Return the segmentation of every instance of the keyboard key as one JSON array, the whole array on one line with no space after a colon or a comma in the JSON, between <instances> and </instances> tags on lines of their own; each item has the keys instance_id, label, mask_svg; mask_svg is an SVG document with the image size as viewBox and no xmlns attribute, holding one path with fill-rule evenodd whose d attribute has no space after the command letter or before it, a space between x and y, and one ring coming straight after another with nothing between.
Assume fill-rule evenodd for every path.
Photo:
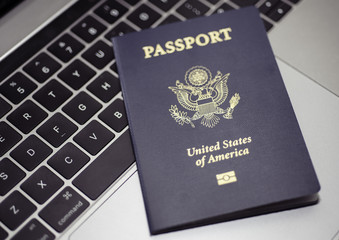
<instances>
[{"instance_id":1,"label":"keyboard key","mask_svg":"<svg viewBox=\"0 0 339 240\"><path fill-rule=\"evenodd\" d=\"M48 50L61 60L64 62L68 62L70 60L84 48L84 45L72 37L68 34L65 34L55 42L49 47L48 46Z\"/></svg>"},{"instance_id":2,"label":"keyboard key","mask_svg":"<svg viewBox=\"0 0 339 240\"><path fill-rule=\"evenodd\" d=\"M124 22L121 22L108 33L104 37L110 41L112 40L110 39L116 36L121 36L127 33L136 31L135 29L128 25Z\"/></svg>"},{"instance_id":3,"label":"keyboard key","mask_svg":"<svg viewBox=\"0 0 339 240\"><path fill-rule=\"evenodd\" d=\"M113 97L121 91L120 83L118 79L111 74L107 72L104 72L94 80L87 88L87 89L104 102L106 102L110 101Z\"/></svg>"},{"instance_id":4,"label":"keyboard key","mask_svg":"<svg viewBox=\"0 0 339 240\"><path fill-rule=\"evenodd\" d=\"M128 169L131 164L135 161L129 133L130 132L126 131L112 144L87 167L72 183L77 187L91 199L94 200L98 198L124 171Z\"/></svg>"},{"instance_id":5,"label":"keyboard key","mask_svg":"<svg viewBox=\"0 0 339 240\"><path fill-rule=\"evenodd\" d=\"M83 124L89 120L102 106L101 104L100 104L83 91L76 96L65 106L62 109L65 113L80 124Z\"/></svg>"},{"instance_id":6,"label":"keyboard key","mask_svg":"<svg viewBox=\"0 0 339 240\"><path fill-rule=\"evenodd\" d=\"M11 157L13 157L16 161L26 169L30 171L31 171L36 167L52 153L52 149L49 147L44 143L37 137L35 135L31 135L23 142L10 153Z\"/></svg>"},{"instance_id":7,"label":"keyboard key","mask_svg":"<svg viewBox=\"0 0 339 240\"><path fill-rule=\"evenodd\" d=\"M61 188L64 183L53 173L52 173L47 167L43 166L40 168L21 185L21 188L30 196L37 202L40 204L42 204L50 198L57 190Z\"/></svg>"},{"instance_id":8,"label":"keyboard key","mask_svg":"<svg viewBox=\"0 0 339 240\"><path fill-rule=\"evenodd\" d=\"M217 14L224 13L226 11L234 9L234 8L229 5L225 3L224 3L216 9L214 13L219 13Z\"/></svg>"},{"instance_id":9,"label":"keyboard key","mask_svg":"<svg viewBox=\"0 0 339 240\"><path fill-rule=\"evenodd\" d=\"M48 164L52 167L64 177L67 179L69 179L83 167L90 159L88 156L71 143L68 143L62 147L56 154L49 159Z\"/></svg>"},{"instance_id":10,"label":"keyboard key","mask_svg":"<svg viewBox=\"0 0 339 240\"><path fill-rule=\"evenodd\" d=\"M0 226L0 240L4 240L8 237L8 233Z\"/></svg>"},{"instance_id":11,"label":"keyboard key","mask_svg":"<svg viewBox=\"0 0 339 240\"><path fill-rule=\"evenodd\" d=\"M23 99L24 99L32 92L37 88L37 85L35 84L26 77L21 73L17 72L4 83L0 88L2 94L13 103L16 104L20 103Z\"/></svg>"},{"instance_id":12,"label":"keyboard key","mask_svg":"<svg viewBox=\"0 0 339 240\"><path fill-rule=\"evenodd\" d=\"M4 116L7 112L9 112L11 108L12 108L10 104L6 102L3 98L0 97L0 118Z\"/></svg>"},{"instance_id":13,"label":"keyboard key","mask_svg":"<svg viewBox=\"0 0 339 240\"><path fill-rule=\"evenodd\" d=\"M6 123L4 122L0 122L0 157L2 156L11 148L21 140L22 136L18 133L11 127Z\"/></svg>"},{"instance_id":14,"label":"keyboard key","mask_svg":"<svg viewBox=\"0 0 339 240\"><path fill-rule=\"evenodd\" d=\"M98 69L102 69L103 68L114 59L113 48L102 41L100 39L99 41L95 43L92 47L85 52L82 56L84 58Z\"/></svg>"},{"instance_id":15,"label":"keyboard key","mask_svg":"<svg viewBox=\"0 0 339 240\"><path fill-rule=\"evenodd\" d=\"M271 19L276 22L280 20L291 8L291 6L283 2L280 2L280 3L276 5L276 7L269 12L268 11L267 16Z\"/></svg>"},{"instance_id":16,"label":"keyboard key","mask_svg":"<svg viewBox=\"0 0 339 240\"><path fill-rule=\"evenodd\" d=\"M44 240L51 240L55 239L55 236L45 227L37 220L35 219L33 219L25 225L12 239L13 240L35 239Z\"/></svg>"},{"instance_id":17,"label":"keyboard key","mask_svg":"<svg viewBox=\"0 0 339 240\"><path fill-rule=\"evenodd\" d=\"M74 141L80 145L82 147L88 152L93 155L95 155L103 148L113 139L115 135L103 126L98 122L94 120L94 121L90 122L85 128L74 137Z\"/></svg>"},{"instance_id":18,"label":"keyboard key","mask_svg":"<svg viewBox=\"0 0 339 240\"><path fill-rule=\"evenodd\" d=\"M173 15L169 15L166 19L161 22L160 25L163 25L176 22L181 21L180 19Z\"/></svg>"},{"instance_id":19,"label":"keyboard key","mask_svg":"<svg viewBox=\"0 0 339 240\"><path fill-rule=\"evenodd\" d=\"M50 111L54 111L68 99L72 94L73 93L57 81L53 79L52 79L41 89L35 94L34 93L33 98L36 100L47 109Z\"/></svg>"},{"instance_id":20,"label":"keyboard key","mask_svg":"<svg viewBox=\"0 0 339 240\"><path fill-rule=\"evenodd\" d=\"M6 194L17 184L24 178L26 174L18 167L8 159L6 158L0 161L0 196L4 196Z\"/></svg>"},{"instance_id":21,"label":"keyboard key","mask_svg":"<svg viewBox=\"0 0 339 240\"><path fill-rule=\"evenodd\" d=\"M8 120L20 130L24 133L26 134L30 132L32 130L45 119L48 115L48 114L30 100L27 100L7 117Z\"/></svg>"},{"instance_id":22,"label":"keyboard key","mask_svg":"<svg viewBox=\"0 0 339 240\"><path fill-rule=\"evenodd\" d=\"M62 232L64 230L77 218L82 214L89 205L89 203L75 191L70 187L66 187L38 214L43 219L50 225L58 232Z\"/></svg>"},{"instance_id":23,"label":"keyboard key","mask_svg":"<svg viewBox=\"0 0 339 240\"><path fill-rule=\"evenodd\" d=\"M112 24L128 11L128 9L119 3L115 1L107 1L104 3L94 11L95 13L103 19Z\"/></svg>"},{"instance_id":24,"label":"keyboard key","mask_svg":"<svg viewBox=\"0 0 339 240\"><path fill-rule=\"evenodd\" d=\"M177 10L177 12L186 18L189 19L196 17L203 16L209 9L209 7L200 2L193 0L188 0L182 4Z\"/></svg>"},{"instance_id":25,"label":"keyboard key","mask_svg":"<svg viewBox=\"0 0 339 240\"><path fill-rule=\"evenodd\" d=\"M14 230L30 216L37 208L27 199L20 193L17 191L15 191L9 195L0 205L0 221L6 225L10 230Z\"/></svg>"},{"instance_id":26,"label":"keyboard key","mask_svg":"<svg viewBox=\"0 0 339 240\"><path fill-rule=\"evenodd\" d=\"M117 99L99 115L99 118L117 132L121 132L127 125L127 121L125 109L123 101L121 99Z\"/></svg>"},{"instance_id":27,"label":"keyboard key","mask_svg":"<svg viewBox=\"0 0 339 240\"><path fill-rule=\"evenodd\" d=\"M141 0L126 0L124 1L130 4L130 5L134 5L140 1Z\"/></svg>"},{"instance_id":28,"label":"keyboard key","mask_svg":"<svg viewBox=\"0 0 339 240\"><path fill-rule=\"evenodd\" d=\"M85 18L78 24L74 27L73 26L72 31L85 41L89 43L91 42L97 37L104 31L106 30L106 27L102 24L96 20L92 17L90 16L88 16Z\"/></svg>"},{"instance_id":29,"label":"keyboard key","mask_svg":"<svg viewBox=\"0 0 339 240\"><path fill-rule=\"evenodd\" d=\"M79 89L85 84L95 75L95 71L79 60L75 60L75 61L71 63L68 67L58 74L58 77L74 89L77 90Z\"/></svg>"},{"instance_id":30,"label":"keyboard key","mask_svg":"<svg viewBox=\"0 0 339 240\"><path fill-rule=\"evenodd\" d=\"M179 2L179 0L150 0L150 2L154 4L154 5L158 7L162 10L166 12L167 11L171 9L175 4Z\"/></svg>"},{"instance_id":31,"label":"keyboard key","mask_svg":"<svg viewBox=\"0 0 339 240\"><path fill-rule=\"evenodd\" d=\"M267 0L259 7L259 11L264 14L265 14L275 7L277 3L278 5L279 1L280 0Z\"/></svg>"},{"instance_id":32,"label":"keyboard key","mask_svg":"<svg viewBox=\"0 0 339 240\"><path fill-rule=\"evenodd\" d=\"M153 10L149 7L143 4L139 7L133 12L128 17L128 19L142 29L148 28L161 17L161 15Z\"/></svg>"},{"instance_id":33,"label":"keyboard key","mask_svg":"<svg viewBox=\"0 0 339 240\"><path fill-rule=\"evenodd\" d=\"M269 22L262 18L263 24L264 22L264 26L266 30L267 33L273 26L273 24L269 23Z\"/></svg>"},{"instance_id":34,"label":"keyboard key","mask_svg":"<svg viewBox=\"0 0 339 240\"><path fill-rule=\"evenodd\" d=\"M46 122L38 129L37 128L37 133L55 147L58 147L72 135L72 134L79 128L75 125L60 113L56 113Z\"/></svg>"},{"instance_id":35,"label":"keyboard key","mask_svg":"<svg viewBox=\"0 0 339 240\"><path fill-rule=\"evenodd\" d=\"M41 83L45 82L48 78L54 74L57 70L61 68L61 65L45 53L41 53L36 57L22 69L26 72L36 80Z\"/></svg>"},{"instance_id":36,"label":"keyboard key","mask_svg":"<svg viewBox=\"0 0 339 240\"><path fill-rule=\"evenodd\" d=\"M236 4L240 7L251 6L251 5L255 5L259 0L231 0L232 2Z\"/></svg>"}]
</instances>

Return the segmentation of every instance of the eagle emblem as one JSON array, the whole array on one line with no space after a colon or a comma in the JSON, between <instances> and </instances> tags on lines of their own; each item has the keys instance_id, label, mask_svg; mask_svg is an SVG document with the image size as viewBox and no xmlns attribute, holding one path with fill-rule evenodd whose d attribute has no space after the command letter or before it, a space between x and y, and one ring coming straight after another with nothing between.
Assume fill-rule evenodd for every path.
<instances>
[{"instance_id":1,"label":"eagle emblem","mask_svg":"<svg viewBox=\"0 0 339 240\"><path fill-rule=\"evenodd\" d=\"M219 70L213 79L210 70L202 66L194 66L187 71L185 75L185 84L180 82L178 79L176 82L176 86L170 86L169 88L177 97L178 101L182 107L190 111L195 111L194 115L190 118L185 111L179 111L177 105L171 105L170 111L171 115L179 125L189 124L194 128L195 126L193 122L201 118L201 124L206 127L212 128L219 123L220 119L217 115L223 114L223 118L228 119L233 119L232 115L235 107L239 103L240 95L236 92L229 101L230 105L225 110L221 106L227 98L228 94L228 90L227 81L231 73L228 73L223 75Z\"/></svg>"}]
</instances>

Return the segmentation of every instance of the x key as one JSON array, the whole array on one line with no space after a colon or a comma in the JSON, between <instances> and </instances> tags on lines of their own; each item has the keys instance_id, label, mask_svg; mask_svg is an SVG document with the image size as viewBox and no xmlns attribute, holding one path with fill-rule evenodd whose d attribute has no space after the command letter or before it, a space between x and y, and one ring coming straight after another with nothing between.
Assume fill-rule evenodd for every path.
<instances>
[{"instance_id":1,"label":"x key","mask_svg":"<svg viewBox=\"0 0 339 240\"><path fill-rule=\"evenodd\" d=\"M21 185L21 188L35 200L39 203L42 204L48 199L63 185L63 181L61 180L45 166L43 166L39 169L29 178Z\"/></svg>"}]
</instances>

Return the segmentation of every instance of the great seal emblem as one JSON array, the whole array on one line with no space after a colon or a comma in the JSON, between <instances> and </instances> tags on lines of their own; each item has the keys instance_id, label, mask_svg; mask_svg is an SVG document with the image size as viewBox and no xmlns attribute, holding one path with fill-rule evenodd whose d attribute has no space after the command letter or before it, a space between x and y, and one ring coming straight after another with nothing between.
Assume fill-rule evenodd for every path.
<instances>
[{"instance_id":1,"label":"great seal emblem","mask_svg":"<svg viewBox=\"0 0 339 240\"><path fill-rule=\"evenodd\" d=\"M230 105L227 109L222 109L221 106L227 98L228 94L228 90L227 81L231 73L228 73L223 75L219 70L213 79L212 74L208 68L201 66L195 66L186 71L185 78L186 85L177 80L175 87L170 86L169 88L176 94L177 99L181 106L188 110L196 112L190 118L185 111L179 111L177 105L171 105L170 111L171 115L179 125L189 124L194 128L195 126L193 121L201 119L201 124L206 127L212 128L219 123L220 119L217 115L223 114L223 118L227 119L231 119L233 118L232 114L240 99L240 95L236 92L229 101Z\"/></svg>"}]
</instances>

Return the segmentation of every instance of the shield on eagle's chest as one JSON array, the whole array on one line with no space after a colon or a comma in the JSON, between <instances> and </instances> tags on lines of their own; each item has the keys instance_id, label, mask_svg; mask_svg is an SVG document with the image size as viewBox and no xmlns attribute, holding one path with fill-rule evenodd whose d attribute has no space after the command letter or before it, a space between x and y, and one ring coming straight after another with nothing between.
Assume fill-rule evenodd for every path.
<instances>
[{"instance_id":1,"label":"shield on eagle's chest","mask_svg":"<svg viewBox=\"0 0 339 240\"><path fill-rule=\"evenodd\" d=\"M217 111L217 107L215 103L211 97L208 98L200 100L197 101L198 105L198 111L200 115L204 115L214 113Z\"/></svg>"}]
</instances>

